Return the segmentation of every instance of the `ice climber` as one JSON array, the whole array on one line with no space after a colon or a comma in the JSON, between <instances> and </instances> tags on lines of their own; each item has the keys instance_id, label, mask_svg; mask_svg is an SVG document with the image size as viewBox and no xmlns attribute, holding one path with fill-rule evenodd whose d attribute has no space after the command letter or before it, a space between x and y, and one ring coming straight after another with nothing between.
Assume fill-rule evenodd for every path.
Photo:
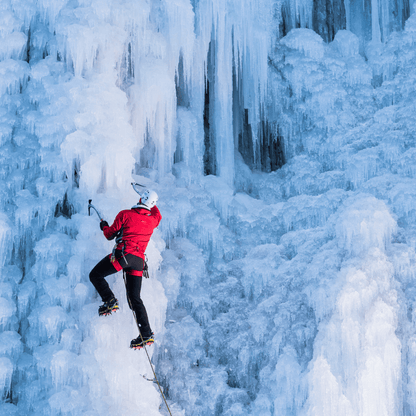
<instances>
[{"instance_id":1,"label":"ice climber","mask_svg":"<svg viewBox=\"0 0 416 416\"><path fill-rule=\"evenodd\" d=\"M143 271L145 263L145 251L154 229L158 226L162 218L159 210L156 205L158 198L156 192L147 189L141 196L139 203L130 209L120 211L111 226L103 219L100 223L100 227L108 241L117 238L113 253L103 258L90 272L89 278L104 302L99 308L99 316L108 315L119 309L118 301L105 279L106 276L113 274L123 269L126 277L126 289L130 307L133 311L139 328L139 336L131 341L130 348L139 349L154 342L154 335L150 327L146 310L140 295Z\"/></svg>"}]
</instances>

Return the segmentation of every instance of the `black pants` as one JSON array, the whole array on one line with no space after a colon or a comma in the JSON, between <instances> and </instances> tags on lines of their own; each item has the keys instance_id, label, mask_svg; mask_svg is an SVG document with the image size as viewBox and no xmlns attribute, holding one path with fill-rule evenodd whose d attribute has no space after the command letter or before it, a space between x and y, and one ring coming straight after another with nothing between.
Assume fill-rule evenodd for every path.
<instances>
[{"instance_id":1,"label":"black pants","mask_svg":"<svg viewBox=\"0 0 416 416\"><path fill-rule=\"evenodd\" d=\"M126 275L126 285L127 297L129 302L130 308L134 311L137 323L140 328L140 331L143 337L151 336L151 331L146 310L140 295L142 280L142 276L135 276L128 273L132 270L142 271L144 264L143 259L137 256L130 254L125 255L126 262L120 252L116 250L116 257L124 271ZM104 302L108 301L115 297L104 277L116 273L117 271L110 259L107 255L91 270L89 277L91 282L94 286Z\"/></svg>"}]
</instances>

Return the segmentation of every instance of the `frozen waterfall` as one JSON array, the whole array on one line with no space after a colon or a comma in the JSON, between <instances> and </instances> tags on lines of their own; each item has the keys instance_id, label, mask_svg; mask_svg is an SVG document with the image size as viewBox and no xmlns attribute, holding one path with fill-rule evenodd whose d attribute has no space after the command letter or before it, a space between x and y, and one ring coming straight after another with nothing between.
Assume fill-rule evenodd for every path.
<instances>
[{"instance_id":1,"label":"frozen waterfall","mask_svg":"<svg viewBox=\"0 0 416 416\"><path fill-rule=\"evenodd\" d=\"M124 281L118 273L108 279L120 302L120 312L105 318L98 317L99 299L87 277L91 269L113 246L102 236L97 219L86 214L90 198L110 224L117 213L138 203L129 183L136 181L156 191L163 219L147 250L151 278L143 282L142 295L157 342L148 349L174 416L416 416L416 193L416 14L408 0L0 0L0 401L0 415L67 416L129 415L167 415L144 352L127 348L138 332L125 297Z\"/></svg>"}]
</instances>

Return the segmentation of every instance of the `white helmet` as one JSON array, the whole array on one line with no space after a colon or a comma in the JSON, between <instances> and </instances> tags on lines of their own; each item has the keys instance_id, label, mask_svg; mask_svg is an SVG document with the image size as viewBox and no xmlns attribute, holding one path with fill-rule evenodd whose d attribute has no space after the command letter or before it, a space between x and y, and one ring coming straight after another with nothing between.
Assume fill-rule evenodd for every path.
<instances>
[{"instance_id":1,"label":"white helmet","mask_svg":"<svg viewBox=\"0 0 416 416\"><path fill-rule=\"evenodd\" d=\"M155 191L146 189L141 196L140 204L144 205L149 209L153 208L156 204L158 200L158 196L156 192Z\"/></svg>"}]
</instances>

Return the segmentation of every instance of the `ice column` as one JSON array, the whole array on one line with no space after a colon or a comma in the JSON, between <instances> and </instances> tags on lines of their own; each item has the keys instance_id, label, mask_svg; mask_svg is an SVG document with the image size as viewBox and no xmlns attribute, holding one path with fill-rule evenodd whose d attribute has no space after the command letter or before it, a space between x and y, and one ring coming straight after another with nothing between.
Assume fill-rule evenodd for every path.
<instances>
[{"instance_id":1,"label":"ice column","mask_svg":"<svg viewBox=\"0 0 416 416\"><path fill-rule=\"evenodd\" d=\"M379 9L378 0L372 0L371 2L372 18L372 42L376 43L380 43L381 41L381 34L379 20Z\"/></svg>"},{"instance_id":2,"label":"ice column","mask_svg":"<svg viewBox=\"0 0 416 416\"><path fill-rule=\"evenodd\" d=\"M176 111L177 103L175 80L179 73L179 66L181 62L185 88L192 85L194 74L192 68L195 50L194 15L191 4L184 0L174 2L164 1L145 8L146 18L140 21L139 16L130 37L132 66L133 74L132 84L127 90L132 116L131 120L138 143L138 150L140 150L140 166L156 168L161 178L172 169L176 147L176 136L177 130L176 119L177 115Z\"/></svg>"},{"instance_id":3,"label":"ice column","mask_svg":"<svg viewBox=\"0 0 416 416\"><path fill-rule=\"evenodd\" d=\"M274 3L268 0L259 2L251 0L225 2L204 0L196 4L196 24L197 42L205 47L205 75L209 84L207 88L209 96L209 137L206 147L206 156L209 160L209 172L213 171L231 185L234 181L234 155L238 147L238 138L244 122L252 137L250 153L257 152L257 140L259 126L265 115L265 101L268 79L268 56L275 34L273 17ZM247 120L243 121L246 113Z\"/></svg>"},{"instance_id":4,"label":"ice column","mask_svg":"<svg viewBox=\"0 0 416 416\"><path fill-rule=\"evenodd\" d=\"M215 36L216 40L215 83L215 93L214 120L215 136L217 155L217 163L218 173L228 184L232 185L234 181L234 145L232 123L232 63L232 48L231 29L228 15L225 10L221 7L214 18L217 23Z\"/></svg>"}]
</instances>

